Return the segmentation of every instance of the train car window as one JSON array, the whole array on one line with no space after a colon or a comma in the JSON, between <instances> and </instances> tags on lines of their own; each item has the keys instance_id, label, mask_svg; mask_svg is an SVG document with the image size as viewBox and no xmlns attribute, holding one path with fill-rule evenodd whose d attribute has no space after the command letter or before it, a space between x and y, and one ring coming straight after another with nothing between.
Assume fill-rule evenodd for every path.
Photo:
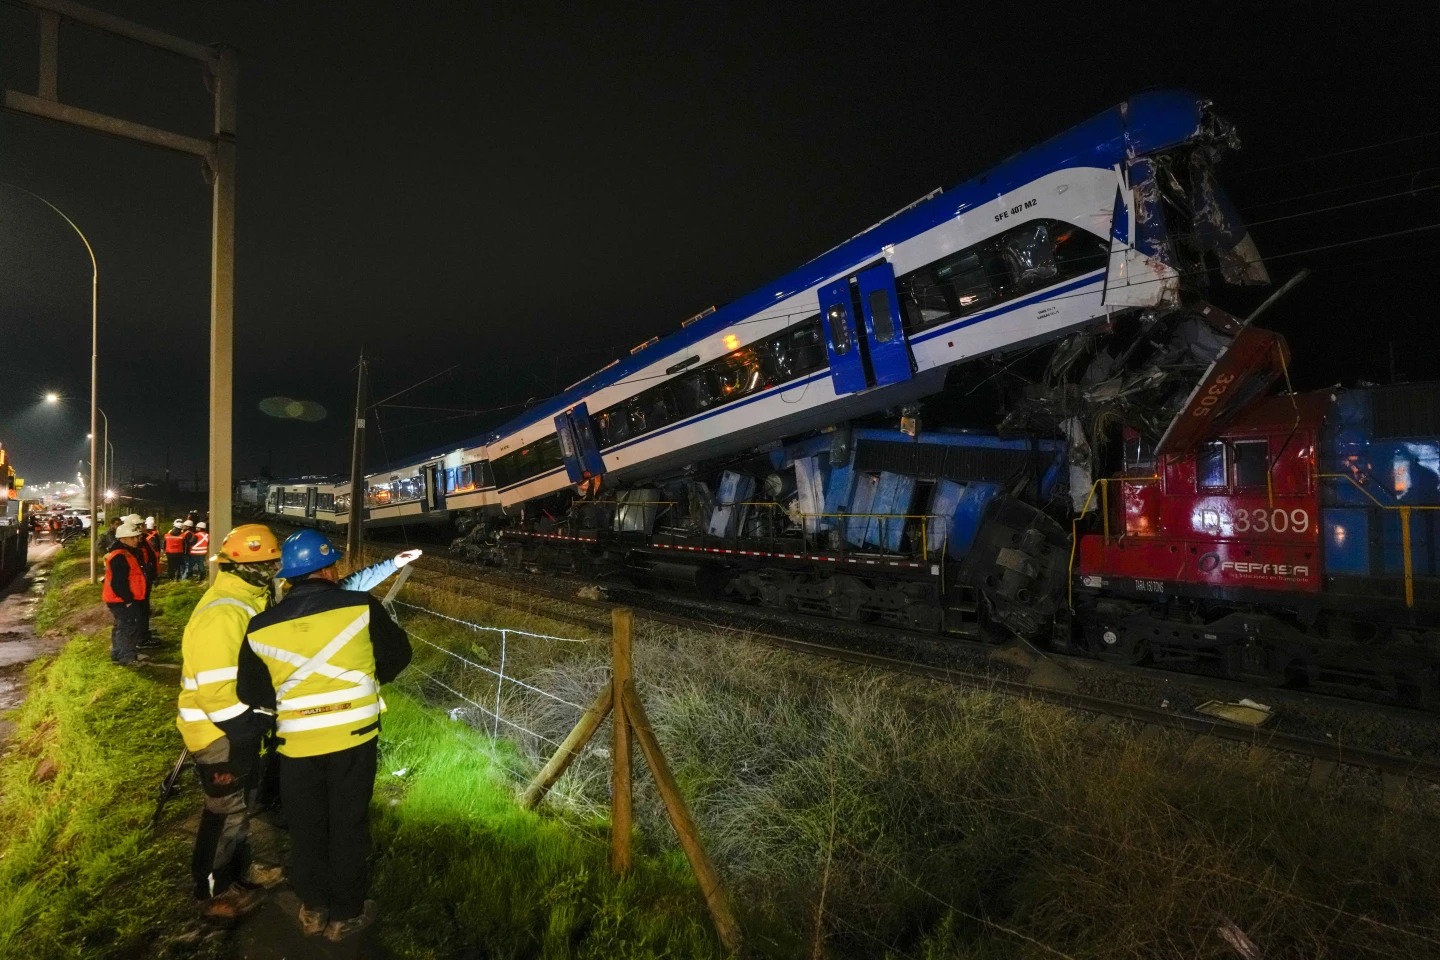
<instances>
[{"instance_id":1,"label":"train car window","mask_svg":"<svg viewBox=\"0 0 1440 960\"><path fill-rule=\"evenodd\" d=\"M1105 267L1108 261L1108 241L1067 222L1047 219L1027 222L956 253L949 254L897 278L904 322L911 332L967 315L1031 291Z\"/></svg>"},{"instance_id":2,"label":"train car window","mask_svg":"<svg viewBox=\"0 0 1440 960\"><path fill-rule=\"evenodd\" d=\"M558 436L553 433L519 450L498 458L492 465L497 486L506 487L549 471L562 465L564 461Z\"/></svg>"},{"instance_id":3,"label":"train car window","mask_svg":"<svg viewBox=\"0 0 1440 960\"><path fill-rule=\"evenodd\" d=\"M850 345L850 334L848 322L848 312L843 304L833 304L826 310L826 318L830 329L831 347L837 355L842 355L848 352Z\"/></svg>"},{"instance_id":4,"label":"train car window","mask_svg":"<svg viewBox=\"0 0 1440 960\"><path fill-rule=\"evenodd\" d=\"M1036 288L1058 276L1059 268L1055 253L1055 245L1048 226L1044 221L1037 221L1009 231L1005 236L1001 249L1011 283L1019 290L1026 291Z\"/></svg>"},{"instance_id":5,"label":"train car window","mask_svg":"<svg viewBox=\"0 0 1440 960\"><path fill-rule=\"evenodd\" d=\"M731 354L718 363L715 369L722 403L739 399L767 385L763 381L763 374L761 361L755 350L747 347Z\"/></svg>"},{"instance_id":6,"label":"train car window","mask_svg":"<svg viewBox=\"0 0 1440 960\"><path fill-rule=\"evenodd\" d=\"M687 417L703 410L709 405L704 386L704 377L698 372L694 372L672 381L673 393L679 417Z\"/></svg>"},{"instance_id":7,"label":"train car window","mask_svg":"<svg viewBox=\"0 0 1440 960\"><path fill-rule=\"evenodd\" d=\"M599 445L604 449L644 435L709 409L782 384L825 367L829 361L818 314L804 322L742 348L638 394L592 417ZM496 474L500 487L517 481L501 476L501 464L507 457L497 459Z\"/></svg>"},{"instance_id":8,"label":"train car window","mask_svg":"<svg viewBox=\"0 0 1440 960\"><path fill-rule=\"evenodd\" d=\"M1217 489L1226 488L1228 481L1226 463L1226 448L1224 442L1215 442L1206 445L1197 455L1195 467L1197 487L1203 489Z\"/></svg>"},{"instance_id":9,"label":"train car window","mask_svg":"<svg viewBox=\"0 0 1440 960\"><path fill-rule=\"evenodd\" d=\"M470 465L475 471L477 485L482 488L495 486L493 471L489 462L484 460L475 462Z\"/></svg>"},{"instance_id":10,"label":"train car window","mask_svg":"<svg viewBox=\"0 0 1440 960\"><path fill-rule=\"evenodd\" d=\"M781 336L787 339L789 352L796 358L791 375L797 377L825 367L828 361L824 345L818 315Z\"/></svg>"},{"instance_id":11,"label":"train car window","mask_svg":"<svg viewBox=\"0 0 1440 960\"><path fill-rule=\"evenodd\" d=\"M1234 458L1235 484L1236 488L1264 488L1269 467L1268 441L1264 440L1237 441L1233 445Z\"/></svg>"},{"instance_id":12,"label":"train car window","mask_svg":"<svg viewBox=\"0 0 1440 960\"><path fill-rule=\"evenodd\" d=\"M876 341L882 343L891 341L895 334L891 312L888 292L882 289L872 291L869 296L869 302Z\"/></svg>"},{"instance_id":13,"label":"train car window","mask_svg":"<svg viewBox=\"0 0 1440 960\"><path fill-rule=\"evenodd\" d=\"M626 402L624 406L625 413L628 418L630 426L630 433L635 436L643 435L653 428L649 423L645 405L640 400L643 394Z\"/></svg>"},{"instance_id":14,"label":"train car window","mask_svg":"<svg viewBox=\"0 0 1440 960\"><path fill-rule=\"evenodd\" d=\"M651 425L652 430L669 424L675 420L673 413L673 403L668 384L663 384L657 387L649 389L640 395L646 406L646 422Z\"/></svg>"}]
</instances>

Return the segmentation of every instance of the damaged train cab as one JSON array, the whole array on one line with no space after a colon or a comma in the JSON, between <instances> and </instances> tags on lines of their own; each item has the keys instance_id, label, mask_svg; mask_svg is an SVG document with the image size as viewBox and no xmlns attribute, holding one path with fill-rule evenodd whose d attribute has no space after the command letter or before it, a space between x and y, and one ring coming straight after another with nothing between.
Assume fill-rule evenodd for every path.
<instances>
[{"instance_id":1,"label":"damaged train cab","mask_svg":"<svg viewBox=\"0 0 1440 960\"><path fill-rule=\"evenodd\" d=\"M1440 384L1416 384L1268 397L1248 404L1220 429L1188 448L1129 463L1123 476L1102 485L1101 519L1079 542L1073 590L1083 649L1111 660L1206 667L1240 679L1377 690L1412 703L1434 704L1440 684Z\"/></svg>"}]
</instances>

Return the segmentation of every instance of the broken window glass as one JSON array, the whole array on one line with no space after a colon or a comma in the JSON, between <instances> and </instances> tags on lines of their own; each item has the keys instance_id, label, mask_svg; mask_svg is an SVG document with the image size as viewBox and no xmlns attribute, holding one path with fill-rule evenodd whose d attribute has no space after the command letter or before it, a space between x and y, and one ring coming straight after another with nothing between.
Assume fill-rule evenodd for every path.
<instances>
[{"instance_id":1,"label":"broken window glass","mask_svg":"<svg viewBox=\"0 0 1440 960\"><path fill-rule=\"evenodd\" d=\"M1199 488L1217 489L1227 487L1227 477L1225 447L1223 442L1208 443L1196 456L1196 481Z\"/></svg>"},{"instance_id":2,"label":"broken window glass","mask_svg":"<svg viewBox=\"0 0 1440 960\"><path fill-rule=\"evenodd\" d=\"M1235 485L1241 488L1264 488L1269 467L1268 444L1267 440L1253 440L1234 443Z\"/></svg>"}]
</instances>

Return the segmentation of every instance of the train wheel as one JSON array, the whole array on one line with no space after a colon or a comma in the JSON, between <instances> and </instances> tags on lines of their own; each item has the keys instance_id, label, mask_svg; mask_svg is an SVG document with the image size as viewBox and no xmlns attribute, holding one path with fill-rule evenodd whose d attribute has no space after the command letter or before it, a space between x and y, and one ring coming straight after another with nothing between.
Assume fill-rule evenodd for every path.
<instances>
[{"instance_id":1,"label":"train wheel","mask_svg":"<svg viewBox=\"0 0 1440 960\"><path fill-rule=\"evenodd\" d=\"M1131 628L1125 621L1134 611L1130 605L1116 601L1101 600L1082 616L1083 630L1087 652L1095 658L1109 662L1131 665L1143 662L1149 656L1149 645L1142 631Z\"/></svg>"}]
</instances>

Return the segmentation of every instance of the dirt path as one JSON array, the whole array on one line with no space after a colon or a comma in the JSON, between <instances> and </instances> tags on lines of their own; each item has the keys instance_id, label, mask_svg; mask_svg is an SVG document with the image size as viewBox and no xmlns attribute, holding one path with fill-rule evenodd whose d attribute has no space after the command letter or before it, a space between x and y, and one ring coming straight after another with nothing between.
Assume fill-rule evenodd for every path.
<instances>
[{"instance_id":1,"label":"dirt path","mask_svg":"<svg viewBox=\"0 0 1440 960\"><path fill-rule=\"evenodd\" d=\"M64 641L37 636L33 624L34 616L48 579L51 561L60 548L57 543L31 541L29 548L29 563L26 571L0 592L0 714L10 711L24 702L25 666L38 657L58 650ZM13 724L0 716L0 751L13 731Z\"/></svg>"}]
</instances>

